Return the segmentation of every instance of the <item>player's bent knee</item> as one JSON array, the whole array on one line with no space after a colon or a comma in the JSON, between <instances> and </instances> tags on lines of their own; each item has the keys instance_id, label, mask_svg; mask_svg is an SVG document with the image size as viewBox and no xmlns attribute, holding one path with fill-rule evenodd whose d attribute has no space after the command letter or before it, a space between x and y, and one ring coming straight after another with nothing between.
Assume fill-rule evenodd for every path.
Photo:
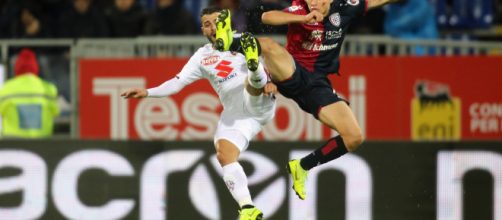
<instances>
[{"instance_id":1,"label":"player's bent knee","mask_svg":"<svg viewBox=\"0 0 502 220\"><path fill-rule=\"evenodd\" d=\"M352 151L351 152L356 150L361 146L364 141L364 138L361 132L356 134L351 134L350 136L346 137L344 137L344 140L348 151Z\"/></svg>"},{"instance_id":2,"label":"player's bent knee","mask_svg":"<svg viewBox=\"0 0 502 220\"><path fill-rule=\"evenodd\" d=\"M221 166L232 163L236 161L239 155L239 151L234 145L229 142L225 140L218 140L216 146L216 156Z\"/></svg>"},{"instance_id":3,"label":"player's bent knee","mask_svg":"<svg viewBox=\"0 0 502 220\"><path fill-rule=\"evenodd\" d=\"M236 161L232 156L230 156L232 155L222 151L217 151L216 154L217 159L222 167L228 164L232 163Z\"/></svg>"}]
</instances>

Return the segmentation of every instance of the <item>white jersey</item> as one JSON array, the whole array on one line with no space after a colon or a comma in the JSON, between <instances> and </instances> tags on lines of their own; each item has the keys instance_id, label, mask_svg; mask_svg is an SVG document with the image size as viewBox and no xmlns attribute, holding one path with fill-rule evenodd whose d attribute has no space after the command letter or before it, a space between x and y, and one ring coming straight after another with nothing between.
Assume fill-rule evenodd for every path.
<instances>
[{"instance_id":1,"label":"white jersey","mask_svg":"<svg viewBox=\"0 0 502 220\"><path fill-rule=\"evenodd\" d=\"M187 85L204 78L208 80L218 95L221 102L224 108L215 133L214 141L221 139L225 139L233 143L242 151L246 149L250 141L261 129L261 127L273 118L275 113L275 101L273 98L264 96L252 96L247 93L245 89L245 80L247 80L248 74L245 58L242 54L230 52L221 52L213 48L212 44L208 44L198 49L176 77L169 80L157 87L148 89L148 97L164 97L177 93Z\"/></svg>"},{"instance_id":2,"label":"white jersey","mask_svg":"<svg viewBox=\"0 0 502 220\"><path fill-rule=\"evenodd\" d=\"M192 83L197 80L205 78L209 81L212 87L216 92L225 110L230 110L234 104L232 103L240 103L241 97L234 95L244 89L244 83L247 77L248 71L245 61L245 57L241 54L227 51L225 52L221 52L213 48L212 44L207 44L198 49L179 73L176 77L166 82L171 85L163 87L161 94L157 91L153 91L149 88L149 96L157 97L160 96L167 96L176 93L184 87ZM166 91L166 89L173 90L174 87L176 91Z\"/></svg>"}]
</instances>

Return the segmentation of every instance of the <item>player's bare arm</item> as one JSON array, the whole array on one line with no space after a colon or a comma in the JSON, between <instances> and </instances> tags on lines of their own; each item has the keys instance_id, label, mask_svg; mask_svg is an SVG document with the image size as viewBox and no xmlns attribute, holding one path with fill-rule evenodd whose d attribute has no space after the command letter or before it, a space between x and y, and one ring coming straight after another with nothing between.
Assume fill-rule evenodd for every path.
<instances>
[{"instance_id":1,"label":"player's bare arm","mask_svg":"<svg viewBox=\"0 0 502 220\"><path fill-rule=\"evenodd\" d=\"M375 8L381 7L387 4L392 3L398 2L402 0L367 0L367 4L368 10Z\"/></svg>"},{"instance_id":2,"label":"player's bare arm","mask_svg":"<svg viewBox=\"0 0 502 220\"><path fill-rule=\"evenodd\" d=\"M311 23L318 22L322 21L324 17L321 13L317 11L313 11L306 15L297 15L281 11L274 10L272 11L264 12L262 15L262 21L264 24L273 25L284 25L294 23Z\"/></svg>"},{"instance_id":3,"label":"player's bare arm","mask_svg":"<svg viewBox=\"0 0 502 220\"><path fill-rule=\"evenodd\" d=\"M128 98L143 98L148 96L148 91L146 89L138 88L132 88L134 89L130 89L122 93L121 92L121 96L127 99Z\"/></svg>"}]
</instances>

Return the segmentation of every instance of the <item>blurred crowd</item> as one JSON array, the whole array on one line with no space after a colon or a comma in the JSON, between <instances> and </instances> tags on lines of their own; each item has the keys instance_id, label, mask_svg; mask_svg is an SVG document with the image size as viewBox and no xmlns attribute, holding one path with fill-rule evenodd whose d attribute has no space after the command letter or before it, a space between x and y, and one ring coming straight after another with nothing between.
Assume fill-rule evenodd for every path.
<instances>
[{"instance_id":1,"label":"blurred crowd","mask_svg":"<svg viewBox=\"0 0 502 220\"><path fill-rule=\"evenodd\" d=\"M190 35L200 33L200 22L199 13L202 8L215 3L223 8L229 8L233 10L233 18L237 30L244 30L249 27L258 30L255 26L260 26L259 11L274 9L281 9L287 7L288 2L283 0L248 1L231 0L0 0L0 38L113 38L125 38L141 36L164 35Z\"/></svg>"},{"instance_id":2,"label":"blurred crowd","mask_svg":"<svg viewBox=\"0 0 502 220\"><path fill-rule=\"evenodd\" d=\"M140 36L165 35L192 35L200 32L200 24L199 13L201 9L209 5L215 4L233 11L233 22L237 31L247 30L259 34L270 34L285 33L287 27L267 27L260 23L261 12L276 9L283 9L289 5L292 0L0 0L0 38L124 38ZM370 12L361 22L352 29L352 33L375 34L394 34L401 29L396 26L412 26L423 25L422 20L430 20L429 28L450 29L488 28L502 21L501 10L501 0L403 0L403 2ZM387 24L392 22L400 24Z\"/></svg>"}]
</instances>

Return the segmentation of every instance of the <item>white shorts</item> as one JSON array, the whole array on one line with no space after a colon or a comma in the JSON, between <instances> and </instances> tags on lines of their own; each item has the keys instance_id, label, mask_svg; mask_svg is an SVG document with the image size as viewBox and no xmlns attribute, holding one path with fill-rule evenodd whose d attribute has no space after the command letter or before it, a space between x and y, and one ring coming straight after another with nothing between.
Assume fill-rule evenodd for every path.
<instances>
[{"instance_id":1,"label":"white shorts","mask_svg":"<svg viewBox=\"0 0 502 220\"><path fill-rule=\"evenodd\" d=\"M275 110L276 106L274 98L261 95L259 96L251 96L245 89L242 93L243 95L242 103L235 103L241 107L230 110L224 110L221 115L214 137L215 144L219 139L224 139L234 144L241 152L247 149L249 143L253 138L257 134L261 131L263 125L272 120L275 114Z\"/></svg>"}]
</instances>

